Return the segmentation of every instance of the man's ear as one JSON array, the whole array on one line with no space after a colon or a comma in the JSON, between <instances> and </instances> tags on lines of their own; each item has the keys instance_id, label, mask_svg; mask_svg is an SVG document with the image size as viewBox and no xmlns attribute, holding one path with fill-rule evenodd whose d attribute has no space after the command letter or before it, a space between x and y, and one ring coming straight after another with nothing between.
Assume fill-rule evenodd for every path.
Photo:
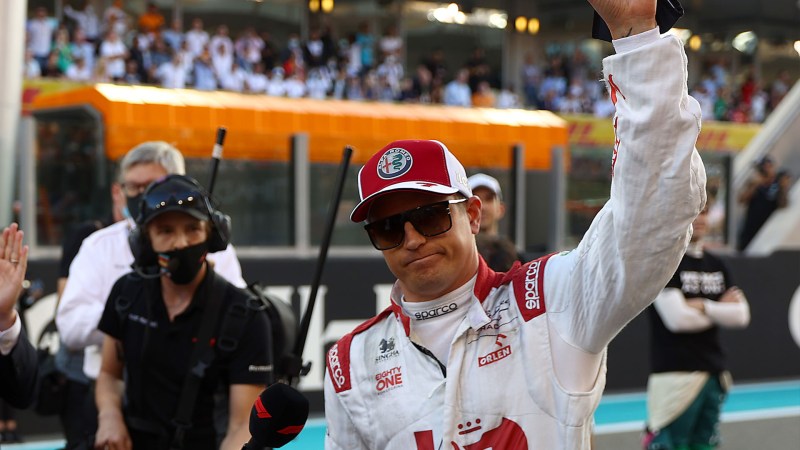
<instances>
[{"instance_id":1,"label":"man's ear","mask_svg":"<svg viewBox=\"0 0 800 450\"><path fill-rule=\"evenodd\" d=\"M474 195L467 199L465 210L470 223L470 227L472 234L476 235L480 232L481 212L481 206L482 204L480 198Z\"/></svg>"}]
</instances>

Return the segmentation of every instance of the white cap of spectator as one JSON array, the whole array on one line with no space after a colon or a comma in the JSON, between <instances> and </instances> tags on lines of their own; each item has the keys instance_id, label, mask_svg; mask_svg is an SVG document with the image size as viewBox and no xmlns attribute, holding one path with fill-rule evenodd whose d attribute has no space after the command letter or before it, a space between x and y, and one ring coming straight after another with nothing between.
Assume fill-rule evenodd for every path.
<instances>
[{"instance_id":1,"label":"white cap of spectator","mask_svg":"<svg viewBox=\"0 0 800 450\"><path fill-rule=\"evenodd\" d=\"M474 192L476 188L484 187L492 191L497 196L498 200L502 200L502 193L500 185L497 179L486 174L482 173L478 173L468 178L468 184L471 190Z\"/></svg>"}]
</instances>

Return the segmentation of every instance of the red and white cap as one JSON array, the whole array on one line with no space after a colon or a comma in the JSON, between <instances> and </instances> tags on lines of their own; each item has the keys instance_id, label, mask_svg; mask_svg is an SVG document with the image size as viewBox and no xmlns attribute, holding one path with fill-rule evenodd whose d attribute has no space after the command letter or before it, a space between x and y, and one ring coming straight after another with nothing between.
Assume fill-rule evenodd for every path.
<instances>
[{"instance_id":1,"label":"red and white cap","mask_svg":"<svg viewBox=\"0 0 800 450\"><path fill-rule=\"evenodd\" d=\"M445 145L436 140L401 140L389 143L369 159L359 173L359 192L361 201L354 209L351 215L352 222L361 222L365 220L371 204L376 198L391 192L402 190L420 191L447 195L459 192L468 197L472 196L465 170L461 164Z\"/></svg>"}]
</instances>

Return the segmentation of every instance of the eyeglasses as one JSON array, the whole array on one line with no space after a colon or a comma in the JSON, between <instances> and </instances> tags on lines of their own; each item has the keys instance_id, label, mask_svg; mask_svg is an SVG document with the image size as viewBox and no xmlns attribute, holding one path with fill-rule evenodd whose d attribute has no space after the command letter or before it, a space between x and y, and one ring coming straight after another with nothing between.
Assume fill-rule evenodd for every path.
<instances>
[{"instance_id":1,"label":"eyeglasses","mask_svg":"<svg viewBox=\"0 0 800 450\"><path fill-rule=\"evenodd\" d=\"M141 194L146 190L150 183L150 182L142 184L123 182L119 184L127 197L135 197Z\"/></svg>"},{"instance_id":2,"label":"eyeglasses","mask_svg":"<svg viewBox=\"0 0 800 450\"><path fill-rule=\"evenodd\" d=\"M365 228L374 247L379 250L388 250L400 246L405 238L405 223L410 222L417 232L426 237L433 237L449 231L452 227L452 221L450 205L464 202L468 199L458 199L456 200L448 200L418 207L365 225Z\"/></svg>"}]
</instances>

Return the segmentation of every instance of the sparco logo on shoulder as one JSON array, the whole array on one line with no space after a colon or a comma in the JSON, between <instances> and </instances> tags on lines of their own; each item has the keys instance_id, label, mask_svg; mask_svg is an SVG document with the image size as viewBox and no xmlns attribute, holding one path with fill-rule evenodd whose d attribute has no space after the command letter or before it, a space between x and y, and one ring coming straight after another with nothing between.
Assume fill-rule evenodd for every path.
<instances>
[{"instance_id":1,"label":"sparco logo on shoulder","mask_svg":"<svg viewBox=\"0 0 800 450\"><path fill-rule=\"evenodd\" d=\"M330 370L332 380L340 389L345 383L345 379L340 363L338 355L338 347L335 345L329 349L328 354L328 362Z\"/></svg>"},{"instance_id":2,"label":"sparco logo on shoulder","mask_svg":"<svg viewBox=\"0 0 800 450\"><path fill-rule=\"evenodd\" d=\"M445 305L425 311L417 312L413 314L417 320L424 320L429 319L443 315L457 310L458 306L456 303L451 303L446 305Z\"/></svg>"},{"instance_id":3,"label":"sparco logo on shoulder","mask_svg":"<svg viewBox=\"0 0 800 450\"><path fill-rule=\"evenodd\" d=\"M536 260L535 262L531 263L526 273L525 282L525 307L529 310L540 309L540 297L538 289L538 281L541 262Z\"/></svg>"},{"instance_id":4,"label":"sparco logo on shoulder","mask_svg":"<svg viewBox=\"0 0 800 450\"><path fill-rule=\"evenodd\" d=\"M387 180L397 178L408 172L411 168L413 163L413 159L410 153L405 149L396 147L388 150L380 157L377 166L377 173L380 178Z\"/></svg>"}]
</instances>

